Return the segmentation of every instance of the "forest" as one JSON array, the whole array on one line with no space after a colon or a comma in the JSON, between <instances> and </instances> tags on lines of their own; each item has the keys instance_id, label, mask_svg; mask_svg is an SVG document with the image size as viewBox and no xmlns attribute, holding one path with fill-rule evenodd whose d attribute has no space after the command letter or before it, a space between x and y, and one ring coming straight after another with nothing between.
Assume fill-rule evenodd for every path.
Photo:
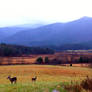
<instances>
[{"instance_id":1,"label":"forest","mask_svg":"<svg viewBox=\"0 0 92 92\"><path fill-rule=\"evenodd\" d=\"M4 57L5 56L14 56L12 57L16 56L14 57L19 56L25 55L36 54L54 54L54 50L47 48L34 47L30 47L15 45L10 45L4 44L0 44L0 56Z\"/></svg>"}]
</instances>

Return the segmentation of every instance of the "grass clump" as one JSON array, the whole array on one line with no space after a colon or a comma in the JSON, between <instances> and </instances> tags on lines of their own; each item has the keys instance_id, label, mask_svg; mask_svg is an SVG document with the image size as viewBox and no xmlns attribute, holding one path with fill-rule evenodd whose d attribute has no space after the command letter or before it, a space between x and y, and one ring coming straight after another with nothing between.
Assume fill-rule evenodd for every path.
<instances>
[{"instance_id":1,"label":"grass clump","mask_svg":"<svg viewBox=\"0 0 92 92\"><path fill-rule=\"evenodd\" d=\"M87 75L87 78L81 82L81 84L82 88L83 88L88 91L88 90L92 91L92 78L89 78Z\"/></svg>"}]
</instances>

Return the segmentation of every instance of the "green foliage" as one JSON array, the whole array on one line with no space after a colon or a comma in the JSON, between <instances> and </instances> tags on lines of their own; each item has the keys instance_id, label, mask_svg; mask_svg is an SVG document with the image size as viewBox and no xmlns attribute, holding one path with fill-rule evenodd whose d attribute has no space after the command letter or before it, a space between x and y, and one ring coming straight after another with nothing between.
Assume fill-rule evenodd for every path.
<instances>
[{"instance_id":1,"label":"green foliage","mask_svg":"<svg viewBox=\"0 0 92 92\"><path fill-rule=\"evenodd\" d=\"M47 57L45 57L45 64L48 64L49 62L49 58Z\"/></svg>"},{"instance_id":2,"label":"green foliage","mask_svg":"<svg viewBox=\"0 0 92 92\"><path fill-rule=\"evenodd\" d=\"M72 64L69 65L72 66Z\"/></svg>"},{"instance_id":3,"label":"green foliage","mask_svg":"<svg viewBox=\"0 0 92 92\"><path fill-rule=\"evenodd\" d=\"M38 57L36 61L37 64L43 64L43 58L42 57Z\"/></svg>"},{"instance_id":4,"label":"green foliage","mask_svg":"<svg viewBox=\"0 0 92 92\"><path fill-rule=\"evenodd\" d=\"M83 57L80 57L79 62L79 63L83 63Z\"/></svg>"},{"instance_id":5,"label":"green foliage","mask_svg":"<svg viewBox=\"0 0 92 92\"><path fill-rule=\"evenodd\" d=\"M19 56L24 55L37 54L52 54L55 52L51 49L47 48L33 47L28 47L15 45L11 45L1 44L0 47L0 56Z\"/></svg>"},{"instance_id":6,"label":"green foliage","mask_svg":"<svg viewBox=\"0 0 92 92\"><path fill-rule=\"evenodd\" d=\"M79 59L79 63L88 63L89 61L90 60L86 57L82 57L82 55Z\"/></svg>"},{"instance_id":7,"label":"green foliage","mask_svg":"<svg viewBox=\"0 0 92 92\"><path fill-rule=\"evenodd\" d=\"M41 81L34 83L31 82L25 83L20 84L22 83L18 83L13 85L9 84L5 85L6 84L0 84L0 92L53 92L53 90L57 90L56 89L60 92L67 92L61 87L57 89L57 86L59 83L55 82L41 82L43 81L39 82Z\"/></svg>"}]
</instances>

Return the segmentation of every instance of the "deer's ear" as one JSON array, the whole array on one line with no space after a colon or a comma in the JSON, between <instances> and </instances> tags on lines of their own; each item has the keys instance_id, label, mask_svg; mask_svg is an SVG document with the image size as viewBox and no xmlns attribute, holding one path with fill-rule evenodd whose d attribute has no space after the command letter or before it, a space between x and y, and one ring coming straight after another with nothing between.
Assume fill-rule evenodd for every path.
<instances>
[{"instance_id":1,"label":"deer's ear","mask_svg":"<svg viewBox=\"0 0 92 92\"><path fill-rule=\"evenodd\" d=\"M7 76L10 77L11 77L11 75Z\"/></svg>"}]
</instances>

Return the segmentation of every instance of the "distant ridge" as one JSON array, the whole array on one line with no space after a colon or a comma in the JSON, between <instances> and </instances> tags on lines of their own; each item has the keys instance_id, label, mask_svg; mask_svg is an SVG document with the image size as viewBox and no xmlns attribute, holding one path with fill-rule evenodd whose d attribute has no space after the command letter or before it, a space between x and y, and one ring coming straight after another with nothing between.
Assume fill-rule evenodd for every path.
<instances>
[{"instance_id":1,"label":"distant ridge","mask_svg":"<svg viewBox=\"0 0 92 92\"><path fill-rule=\"evenodd\" d=\"M36 24L25 24L12 26L6 27L0 27L0 43L2 39L7 39L7 37L9 37L19 32L26 30L35 28L40 27L46 24L40 24L42 23L38 24L40 23Z\"/></svg>"},{"instance_id":2,"label":"distant ridge","mask_svg":"<svg viewBox=\"0 0 92 92\"><path fill-rule=\"evenodd\" d=\"M85 17L81 18L77 20L71 22L65 23L55 23L39 27L33 29L29 28L31 29L26 29L22 31L18 32L15 34L6 38L7 39L3 39L2 42L12 44L24 45L29 46L60 46L66 44L75 44L88 42L92 41L92 18L88 17Z\"/></svg>"}]
</instances>

